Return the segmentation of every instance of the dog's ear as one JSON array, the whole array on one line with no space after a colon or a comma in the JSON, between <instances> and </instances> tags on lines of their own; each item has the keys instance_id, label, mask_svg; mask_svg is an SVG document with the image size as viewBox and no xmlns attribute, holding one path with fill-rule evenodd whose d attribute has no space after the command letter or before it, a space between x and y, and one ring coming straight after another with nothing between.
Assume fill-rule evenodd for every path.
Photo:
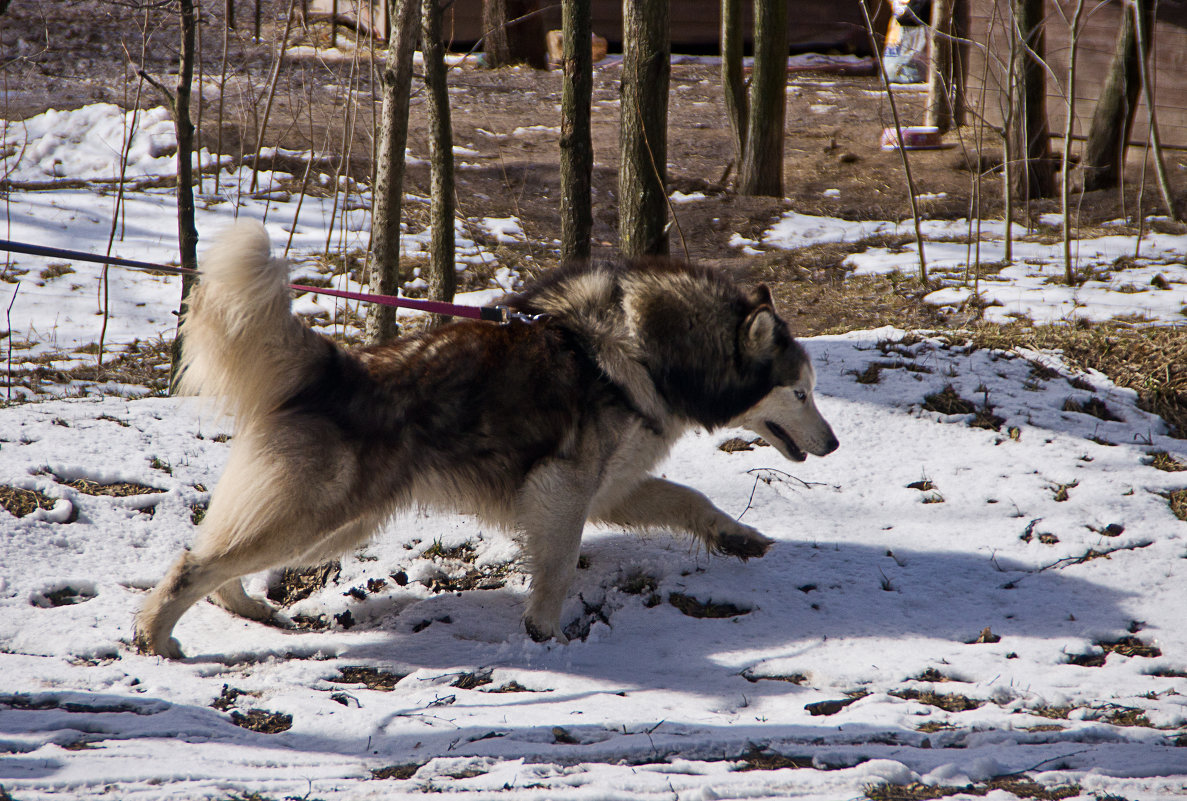
<instances>
[{"instance_id":1,"label":"dog's ear","mask_svg":"<svg viewBox=\"0 0 1187 801\"><path fill-rule=\"evenodd\" d=\"M747 298L753 307L768 306L773 309L775 304L769 288L765 283L760 283L748 292Z\"/></svg>"},{"instance_id":2,"label":"dog's ear","mask_svg":"<svg viewBox=\"0 0 1187 801\"><path fill-rule=\"evenodd\" d=\"M748 355L755 356L762 354L772 354L776 349L776 341L779 321L770 305L765 304L758 307L747 316L742 323L740 331L740 338L743 349Z\"/></svg>"}]
</instances>

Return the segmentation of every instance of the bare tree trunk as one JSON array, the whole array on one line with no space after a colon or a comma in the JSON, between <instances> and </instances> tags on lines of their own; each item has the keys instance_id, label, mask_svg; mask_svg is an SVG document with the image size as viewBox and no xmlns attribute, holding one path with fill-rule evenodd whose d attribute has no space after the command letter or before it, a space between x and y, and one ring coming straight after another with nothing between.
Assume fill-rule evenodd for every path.
<instances>
[{"instance_id":1,"label":"bare tree trunk","mask_svg":"<svg viewBox=\"0 0 1187 801\"><path fill-rule=\"evenodd\" d=\"M620 248L626 255L664 254L668 253L666 177L666 131L670 69L669 0L624 0L624 48L621 93L619 204L619 230Z\"/></svg>"},{"instance_id":2,"label":"bare tree trunk","mask_svg":"<svg viewBox=\"0 0 1187 801\"><path fill-rule=\"evenodd\" d=\"M721 0L721 19L720 42L722 60L721 69L721 79L727 118L733 139L736 167L741 165L745 148L748 108L743 63L742 0Z\"/></svg>"},{"instance_id":3,"label":"bare tree trunk","mask_svg":"<svg viewBox=\"0 0 1187 801\"><path fill-rule=\"evenodd\" d=\"M382 106L378 140L371 250L372 266L369 282L370 292L395 296L400 284L399 267L400 225L413 55L420 30L421 0L393 0L389 10L389 45L382 75ZM365 329L365 341L370 344L379 344L393 339L398 333L395 309L376 304L369 306Z\"/></svg>"},{"instance_id":4,"label":"bare tree trunk","mask_svg":"<svg viewBox=\"0 0 1187 801\"><path fill-rule=\"evenodd\" d=\"M1075 103L1078 60L1078 47L1085 0L1077 0L1070 26L1070 39L1065 126L1063 141L1063 151L1060 176L1060 193L1063 222L1063 251L1066 283L1070 287L1076 284L1072 249L1070 195L1071 139L1075 126Z\"/></svg>"},{"instance_id":5,"label":"bare tree trunk","mask_svg":"<svg viewBox=\"0 0 1187 801\"><path fill-rule=\"evenodd\" d=\"M1148 55L1149 51L1148 40L1139 25L1138 34L1139 62L1141 69L1143 89L1147 98L1147 109L1150 143L1158 182L1169 216L1176 221L1183 220L1172 191L1166 171L1161 140L1156 117L1156 101L1148 67ZM1156 2L1156 0L1132 0L1136 3Z\"/></svg>"},{"instance_id":6,"label":"bare tree trunk","mask_svg":"<svg viewBox=\"0 0 1187 801\"><path fill-rule=\"evenodd\" d=\"M483 49L485 66L493 68L500 67L511 63L510 48L507 27L507 0L483 0Z\"/></svg>"},{"instance_id":7,"label":"bare tree trunk","mask_svg":"<svg viewBox=\"0 0 1187 801\"><path fill-rule=\"evenodd\" d=\"M1003 123L1000 132L1003 150L1002 169L1002 194L1005 231L1004 248L1004 261L1011 264L1013 260L1013 249L1012 236L1015 212L1013 188L1016 183L1015 177L1018 168L1016 154L1014 150L1015 138L1012 133L1017 122L1018 112L1014 100L1018 93L1016 81L1020 72L1016 65L1020 57L1021 46L1012 24L1012 10L1006 24L1008 40L1008 60L1005 71L1005 107L1002 111ZM989 84L988 80L990 60L986 58L985 73L982 80L982 94ZM999 9L995 6L995 19Z\"/></svg>"},{"instance_id":8,"label":"bare tree trunk","mask_svg":"<svg viewBox=\"0 0 1187 801\"><path fill-rule=\"evenodd\" d=\"M223 154L224 115L228 64L228 55L230 31L233 27L233 13L234 5L233 0L226 0L226 12L229 16L225 19L222 34L222 51L220 65L219 92L217 106L217 129L215 149L216 166L214 172L214 193L218 195L222 170L221 161Z\"/></svg>"},{"instance_id":9,"label":"bare tree trunk","mask_svg":"<svg viewBox=\"0 0 1187 801\"><path fill-rule=\"evenodd\" d=\"M442 9L438 0L422 0L422 46L428 101L430 140L431 184L431 239L427 280L429 298L446 302L453 302L456 287L454 211L455 207L455 184L451 119L442 33ZM435 316L434 324L448 323L449 317Z\"/></svg>"},{"instance_id":10,"label":"bare tree trunk","mask_svg":"<svg viewBox=\"0 0 1187 801\"><path fill-rule=\"evenodd\" d=\"M1054 167L1050 152L1050 137L1046 109L1046 75L1043 63L1045 56L1044 15L1044 0L1011 0L1013 9L1015 33L1020 39L1020 53L1015 63L1017 96L1011 100L1021 106L1021 113L1017 123L1009 133L1015 139L1012 150L1016 158L1021 159L1021 168L1014 171L1016 177L1013 193L1026 199L1052 196L1055 190Z\"/></svg>"},{"instance_id":11,"label":"bare tree trunk","mask_svg":"<svg viewBox=\"0 0 1187 801\"><path fill-rule=\"evenodd\" d=\"M591 126L592 77L591 0L562 0L563 30L563 66L562 113L560 147L561 205L561 262L584 261L590 258L592 223L591 192L593 156Z\"/></svg>"},{"instance_id":12,"label":"bare tree trunk","mask_svg":"<svg viewBox=\"0 0 1187 801\"><path fill-rule=\"evenodd\" d=\"M969 54L972 44L967 37L970 27L970 5L973 0L951 0L952 7L950 32L953 38L951 53L952 57L952 85L950 89L952 116L952 124L958 127L965 125L968 110L967 105L967 73L969 66Z\"/></svg>"},{"instance_id":13,"label":"bare tree trunk","mask_svg":"<svg viewBox=\"0 0 1187 801\"><path fill-rule=\"evenodd\" d=\"M202 137L204 108L202 87L204 82L204 63L202 29L202 9L201 0L194 0L196 21L195 26L195 55L194 59L197 71L197 81L199 89L197 99L194 145L194 150L197 155L198 165L196 180L199 195L203 194L203 172L201 158L201 153L203 148Z\"/></svg>"},{"instance_id":14,"label":"bare tree trunk","mask_svg":"<svg viewBox=\"0 0 1187 801\"><path fill-rule=\"evenodd\" d=\"M1083 186L1086 191L1118 187L1129 139L1142 86L1141 67L1139 63L1137 21L1142 25L1142 39L1149 40L1153 22L1152 3L1146 3L1137 8L1130 1L1122 4L1122 19L1112 60L1096 106L1083 154Z\"/></svg>"},{"instance_id":15,"label":"bare tree trunk","mask_svg":"<svg viewBox=\"0 0 1187 801\"><path fill-rule=\"evenodd\" d=\"M193 158L194 128L190 115L190 101L193 77L197 21L192 0L180 0L181 40L179 70L173 104L173 115L177 138L177 202L180 264L183 268L197 270L196 252L198 237L195 221L195 208L193 192ZM183 345L180 328L173 344L170 377L170 392L175 391ZM189 294L197 279L191 274L183 275L181 297L179 308L179 321L184 318L188 305Z\"/></svg>"},{"instance_id":16,"label":"bare tree trunk","mask_svg":"<svg viewBox=\"0 0 1187 801\"><path fill-rule=\"evenodd\" d=\"M545 33L542 16L539 12L539 0L483 0L484 61L487 67L496 68L523 62L536 69L548 69Z\"/></svg>"},{"instance_id":17,"label":"bare tree trunk","mask_svg":"<svg viewBox=\"0 0 1187 801\"><path fill-rule=\"evenodd\" d=\"M737 191L744 195L765 195L779 197L783 196L783 164L788 45L787 32L787 3L783 0L755 0L754 68L750 88L750 100L744 152L739 168Z\"/></svg>"},{"instance_id":18,"label":"bare tree trunk","mask_svg":"<svg viewBox=\"0 0 1187 801\"><path fill-rule=\"evenodd\" d=\"M954 86L952 31L953 25L953 0L932 0L931 16L928 91L926 114L926 125L935 127L945 133L952 125L954 113Z\"/></svg>"}]
</instances>

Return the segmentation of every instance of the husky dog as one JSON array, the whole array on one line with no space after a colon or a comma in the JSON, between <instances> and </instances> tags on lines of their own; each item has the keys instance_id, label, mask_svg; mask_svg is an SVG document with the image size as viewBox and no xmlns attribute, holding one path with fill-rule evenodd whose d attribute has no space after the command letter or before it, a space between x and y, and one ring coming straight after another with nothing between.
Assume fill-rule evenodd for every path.
<instances>
[{"instance_id":1,"label":"husky dog","mask_svg":"<svg viewBox=\"0 0 1187 801\"><path fill-rule=\"evenodd\" d=\"M474 513L515 533L524 551L531 581L523 622L531 638L563 640L560 612L576 566L583 527L588 521L630 528L686 531L710 552L746 559L763 556L773 541L730 517L695 490L648 474L680 435L694 427L743 426L760 435L791 461L832 452L839 443L813 402L814 369L803 347L789 333L764 285L748 292L713 270L661 259L607 261L559 269L505 303L527 318L504 323L458 322L379 346L345 351L292 316L286 263L270 257L268 236L259 224L240 224L205 255L202 276L184 320L183 391L216 397L235 416L237 427L228 463L195 539L149 596L136 618L135 644L144 651L179 659L182 650L170 633L185 610L205 595L232 612L258 621L272 618L273 607L244 593L240 576L274 567L320 564L362 543L395 513L416 503Z\"/></svg>"}]
</instances>

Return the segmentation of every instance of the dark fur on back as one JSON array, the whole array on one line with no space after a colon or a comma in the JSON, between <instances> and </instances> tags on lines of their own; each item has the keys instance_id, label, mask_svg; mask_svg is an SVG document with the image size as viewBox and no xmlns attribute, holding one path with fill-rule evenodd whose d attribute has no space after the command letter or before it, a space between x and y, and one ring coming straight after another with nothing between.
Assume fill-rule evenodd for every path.
<instances>
[{"instance_id":1,"label":"dark fur on back","mask_svg":"<svg viewBox=\"0 0 1187 801\"><path fill-rule=\"evenodd\" d=\"M585 418L620 400L621 395L565 328L552 320L533 322L514 321L502 326L466 321L358 351L344 351L327 343L325 357L310 368L310 380L276 410L276 416L295 426L317 423L329 426L356 452L360 465L360 494L370 494L395 478L384 464L394 448L423 457L420 469L443 474L462 472L493 496L519 485L534 465L543 459L559 456ZM455 504L464 509L468 505L459 497Z\"/></svg>"}]
</instances>

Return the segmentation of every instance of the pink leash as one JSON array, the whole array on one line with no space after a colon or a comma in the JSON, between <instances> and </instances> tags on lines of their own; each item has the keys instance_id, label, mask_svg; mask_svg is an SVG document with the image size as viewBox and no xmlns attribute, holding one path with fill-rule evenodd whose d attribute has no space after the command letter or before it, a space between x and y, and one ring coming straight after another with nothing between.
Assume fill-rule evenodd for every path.
<instances>
[{"instance_id":1,"label":"pink leash","mask_svg":"<svg viewBox=\"0 0 1187 801\"><path fill-rule=\"evenodd\" d=\"M439 301L404 298L379 294L361 293L295 284L290 284L289 289L392 307L406 308L431 313L503 323L512 317L527 319L531 318L513 313L501 306L470 306ZM45 257L91 262L123 267L182 275L200 274L196 270L133 260L102 256L81 252L4 240L0 240L0 251L5 251Z\"/></svg>"}]
</instances>

